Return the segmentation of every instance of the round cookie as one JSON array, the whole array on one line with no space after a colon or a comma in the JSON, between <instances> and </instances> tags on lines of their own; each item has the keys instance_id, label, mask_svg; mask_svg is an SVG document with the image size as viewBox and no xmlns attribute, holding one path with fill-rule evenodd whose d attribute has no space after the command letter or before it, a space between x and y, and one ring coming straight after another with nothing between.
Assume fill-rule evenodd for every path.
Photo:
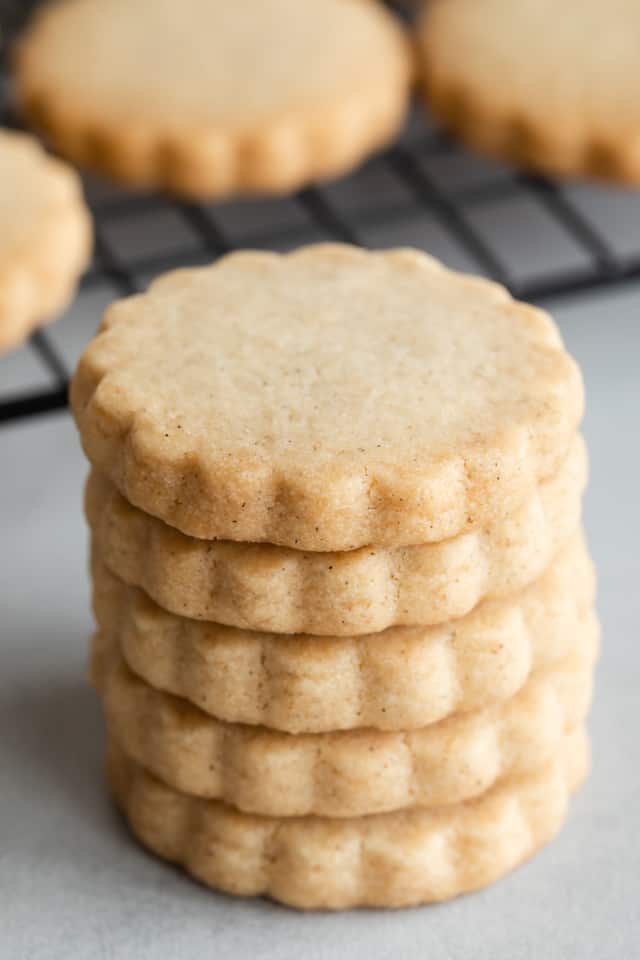
<instances>
[{"instance_id":1,"label":"round cookie","mask_svg":"<svg viewBox=\"0 0 640 960\"><path fill-rule=\"evenodd\" d=\"M555 760L539 771L498 786L474 801L447 808L417 809L343 820L316 817L274 818L243 814L220 802L185 796L162 783L125 755L113 739L108 743L107 768L113 796L139 840L159 857L181 864L190 874L208 886L238 895L264 895L301 909L340 909L359 906L397 907L442 900L489 885L527 859L554 836L565 820L570 793L582 783L589 768L589 744L581 727L567 737Z\"/></svg>"},{"instance_id":2,"label":"round cookie","mask_svg":"<svg viewBox=\"0 0 640 960\"><path fill-rule=\"evenodd\" d=\"M430 627L398 627L356 638L275 635L185 619L164 611L138 589L123 584L93 555L93 605L99 631L117 645L131 670L156 688L187 699L210 715L229 722L265 726L291 733L315 733L366 727L398 731L416 729L458 713L479 709L512 698L532 674L567 656L577 637L596 634L597 624L592 607L595 591L594 571L582 537L578 537L565 547L540 579L517 595L500 601L485 601L462 619Z\"/></svg>"},{"instance_id":3,"label":"round cookie","mask_svg":"<svg viewBox=\"0 0 640 960\"><path fill-rule=\"evenodd\" d=\"M543 481L518 509L485 528L480 527L446 541L398 548L363 547L349 552L308 552L270 545L203 540L187 536L129 504L102 475L92 472L87 485L85 503L95 549L108 567L125 582L141 587L161 606L182 616L255 630L322 635L350 636L381 631L391 626L436 624L466 615L481 599L511 596L541 575L558 551L578 529L587 470L586 449L580 435L573 440L569 454L555 475Z\"/></svg>"},{"instance_id":4,"label":"round cookie","mask_svg":"<svg viewBox=\"0 0 640 960\"><path fill-rule=\"evenodd\" d=\"M108 729L128 755L182 794L222 800L240 811L270 816L304 816L355 817L408 808L449 806L475 798L499 783L528 773L551 761L566 732L585 720L591 699L594 660L597 652L597 631L591 628L573 638L572 652L563 660L534 675L514 698L484 709L461 714L411 732L381 732L367 729L295 736L269 729L221 722L183 700L154 689L129 671L113 641L99 634L94 638L93 676L103 701Z\"/></svg>"},{"instance_id":5,"label":"round cookie","mask_svg":"<svg viewBox=\"0 0 640 960\"><path fill-rule=\"evenodd\" d=\"M396 546L438 541L491 522L522 503L564 460L583 411L582 380L551 319L540 310L514 301L504 289L487 281L456 274L424 254L409 250L369 252L342 245L316 245L285 256L253 252L234 253L208 268L176 271L155 282L146 294L124 300L107 311L99 333L82 357L71 387L72 406L87 456L132 504L195 537L272 543L312 551L350 550L369 544Z\"/></svg>"},{"instance_id":6,"label":"round cookie","mask_svg":"<svg viewBox=\"0 0 640 960\"><path fill-rule=\"evenodd\" d=\"M64 0L39 13L17 52L17 83L25 114L72 160L140 187L161 187L189 196L220 196L240 192L285 192L314 180L344 173L396 135L405 117L412 75L412 60L405 33L394 16L369 0L257 0L230 3L226 0L109 0Z\"/></svg>"},{"instance_id":7,"label":"round cookie","mask_svg":"<svg viewBox=\"0 0 640 960\"><path fill-rule=\"evenodd\" d=\"M88 263L91 250L91 221L83 200L79 178L70 168L46 154L31 136L0 129L0 352L7 350L25 338L36 328L62 311L71 297L81 274Z\"/></svg>"},{"instance_id":8,"label":"round cookie","mask_svg":"<svg viewBox=\"0 0 640 960\"><path fill-rule=\"evenodd\" d=\"M640 99L629 79L640 70L640 6L633 0L566 0L560 13L554 0L432 0L426 7L418 30L421 69L426 100L437 117L471 146L538 171L561 175L589 175L640 184Z\"/></svg>"}]
</instances>

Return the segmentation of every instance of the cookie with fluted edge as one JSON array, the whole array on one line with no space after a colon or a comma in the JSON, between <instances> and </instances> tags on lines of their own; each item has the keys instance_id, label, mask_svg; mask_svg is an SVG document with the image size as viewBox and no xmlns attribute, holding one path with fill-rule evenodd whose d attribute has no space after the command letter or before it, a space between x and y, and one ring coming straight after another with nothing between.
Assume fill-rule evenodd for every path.
<instances>
[{"instance_id":1,"label":"cookie with fluted edge","mask_svg":"<svg viewBox=\"0 0 640 960\"><path fill-rule=\"evenodd\" d=\"M26 116L74 161L139 187L160 187L189 196L218 196L250 192L286 192L317 179L341 175L396 135L406 114L413 70L410 47L401 24L380 5L364 0L247 0L239 4L221 0L109 0L62 0L39 13L17 49L16 76L18 93Z\"/></svg>"},{"instance_id":2,"label":"cookie with fluted edge","mask_svg":"<svg viewBox=\"0 0 640 960\"><path fill-rule=\"evenodd\" d=\"M130 672L113 640L98 633L93 642L92 675L103 701L108 729L126 753L166 783L185 794L221 800L242 811L271 816L305 816L354 817L413 807L446 806L475 798L497 783L536 769L550 760L566 732L584 721L591 699L593 667L597 650L597 635L594 630L575 635L571 653L558 663L534 675L514 698L478 711L471 711L410 732L385 732L366 729L319 734L293 735L260 727L222 723L180 698L156 690Z\"/></svg>"},{"instance_id":3,"label":"cookie with fluted edge","mask_svg":"<svg viewBox=\"0 0 640 960\"><path fill-rule=\"evenodd\" d=\"M434 0L426 5L418 29L419 62L426 100L438 119L473 147L540 172L566 176L587 175L631 183L640 183L640 101L628 80L640 70L640 8L634 0L569 0L563 4L560 19L556 0Z\"/></svg>"},{"instance_id":4,"label":"cookie with fluted edge","mask_svg":"<svg viewBox=\"0 0 640 960\"><path fill-rule=\"evenodd\" d=\"M364 727L388 730L410 730L441 720L453 713L477 709L512 697L532 673L565 657L577 636L593 635L598 627L592 607L595 590L594 570L582 538L577 536L561 552L541 578L518 595L501 601L485 601L462 619L426 628L400 627L356 638L273 635L180 618L163 610L138 589L128 586L111 574L93 551L93 604L99 630L116 643L131 670L154 687L187 699L208 713L228 722L262 725L292 733L313 733Z\"/></svg>"},{"instance_id":5,"label":"cookie with fluted edge","mask_svg":"<svg viewBox=\"0 0 640 960\"><path fill-rule=\"evenodd\" d=\"M129 504L105 478L93 471L88 481L85 502L96 549L107 565L126 582L140 586L163 607L183 616L261 631L349 636L377 631L396 625L434 624L465 615L483 598L511 595L542 574L555 554L578 529L587 468L584 440L577 436L557 474L541 483L522 505L492 525L475 529L443 542L397 548L367 547L348 552L306 552L274 545L201 540L183 534Z\"/></svg>"},{"instance_id":6,"label":"cookie with fluted edge","mask_svg":"<svg viewBox=\"0 0 640 960\"><path fill-rule=\"evenodd\" d=\"M21 133L0 129L0 352L13 347L38 327L54 318L67 305L90 258L92 234L90 216L84 203L79 177L63 163L47 155L33 138Z\"/></svg>"},{"instance_id":7,"label":"cookie with fluted edge","mask_svg":"<svg viewBox=\"0 0 640 960\"><path fill-rule=\"evenodd\" d=\"M162 783L125 755L112 737L107 752L108 779L115 799L139 841L159 856L182 865L194 877L212 888L238 895L263 895L301 909L341 909L360 906L399 907L447 899L489 885L530 857L556 834L566 817L570 795L583 781L589 768L589 745L583 729L579 728L566 738L554 760L540 770L495 787L478 799L452 807L410 810L342 820L316 817L275 818L244 814L220 802L186 796Z\"/></svg>"},{"instance_id":8,"label":"cookie with fluted edge","mask_svg":"<svg viewBox=\"0 0 640 960\"><path fill-rule=\"evenodd\" d=\"M423 253L409 250L369 252L344 245L314 245L286 255L246 251L227 256L210 267L173 272L156 281L146 294L123 300L107 311L98 334L83 354L71 387L72 406L87 456L132 504L195 537L271 543L309 550L348 550L369 544L394 546L437 541L490 522L531 495L539 481L553 474L565 457L583 409L582 380L551 319L538 309L513 301L502 286L454 273Z\"/></svg>"}]
</instances>

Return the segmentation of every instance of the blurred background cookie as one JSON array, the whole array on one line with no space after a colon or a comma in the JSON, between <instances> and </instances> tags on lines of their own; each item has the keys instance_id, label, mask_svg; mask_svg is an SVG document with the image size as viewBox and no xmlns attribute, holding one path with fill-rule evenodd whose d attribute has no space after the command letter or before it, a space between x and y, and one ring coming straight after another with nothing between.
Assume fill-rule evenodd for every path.
<instances>
[{"instance_id":1,"label":"blurred background cookie","mask_svg":"<svg viewBox=\"0 0 640 960\"><path fill-rule=\"evenodd\" d=\"M471 146L538 171L560 175L589 175L640 184L640 98L633 80L640 67L640 6L633 0L567 0L560 5L552 0L436 0L426 5L418 30L423 90L428 104L439 119Z\"/></svg>"},{"instance_id":2,"label":"blurred background cookie","mask_svg":"<svg viewBox=\"0 0 640 960\"><path fill-rule=\"evenodd\" d=\"M29 335L35 328L51 319L64 308L73 295L77 283L89 260L91 247L91 230L90 215L84 204L79 178L69 167L45 154L36 141L24 134L0 129L0 352L10 348Z\"/></svg>"},{"instance_id":3,"label":"blurred background cookie","mask_svg":"<svg viewBox=\"0 0 640 960\"><path fill-rule=\"evenodd\" d=\"M75 162L140 187L162 187L188 196L214 196L250 192L286 192L311 181L342 174L396 135L406 115L411 76L409 44L396 18L369 0L258 0L236 4L221 0L109 0L67 0L38 12L17 53L17 88L26 116Z\"/></svg>"}]
</instances>

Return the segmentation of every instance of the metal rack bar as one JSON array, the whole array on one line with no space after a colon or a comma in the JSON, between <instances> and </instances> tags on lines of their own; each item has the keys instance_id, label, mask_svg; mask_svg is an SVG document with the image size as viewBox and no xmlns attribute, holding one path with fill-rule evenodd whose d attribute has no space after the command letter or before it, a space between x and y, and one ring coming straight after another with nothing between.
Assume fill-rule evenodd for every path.
<instances>
[{"instance_id":1,"label":"metal rack bar","mask_svg":"<svg viewBox=\"0 0 640 960\"><path fill-rule=\"evenodd\" d=\"M26 418L67 409L68 403L68 389L66 385L53 390L40 392L20 397L11 398L0 403L0 423L6 423Z\"/></svg>"},{"instance_id":2,"label":"metal rack bar","mask_svg":"<svg viewBox=\"0 0 640 960\"><path fill-rule=\"evenodd\" d=\"M438 189L434 180L425 171L416 158L407 148L398 146L389 152L389 161L398 173L413 189L417 197L433 211L484 271L496 280L508 286L509 278L507 272L480 235L469 223L454 200Z\"/></svg>"},{"instance_id":3,"label":"metal rack bar","mask_svg":"<svg viewBox=\"0 0 640 960\"><path fill-rule=\"evenodd\" d=\"M336 241L358 245L360 244L356 231L340 213L330 204L319 190L314 188L308 188L299 192L297 196L298 201L304 206L312 218L321 229L325 229Z\"/></svg>"},{"instance_id":4,"label":"metal rack bar","mask_svg":"<svg viewBox=\"0 0 640 960\"><path fill-rule=\"evenodd\" d=\"M44 364L62 386L66 385L68 378L66 366L56 350L46 335L41 329L32 334L30 341L31 346L39 355Z\"/></svg>"},{"instance_id":5,"label":"metal rack bar","mask_svg":"<svg viewBox=\"0 0 640 960\"><path fill-rule=\"evenodd\" d=\"M620 267L606 242L585 219L552 182L538 177L522 175L518 180L537 196L539 200L566 228L583 248L590 252L598 268L598 274L603 280L608 276L612 278L618 274Z\"/></svg>"}]
</instances>

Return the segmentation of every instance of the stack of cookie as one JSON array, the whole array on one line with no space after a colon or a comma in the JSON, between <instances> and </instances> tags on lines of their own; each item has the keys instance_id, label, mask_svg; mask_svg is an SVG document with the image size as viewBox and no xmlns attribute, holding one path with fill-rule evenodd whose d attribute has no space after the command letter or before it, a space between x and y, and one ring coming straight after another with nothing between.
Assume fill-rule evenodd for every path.
<instances>
[{"instance_id":1,"label":"stack of cookie","mask_svg":"<svg viewBox=\"0 0 640 960\"><path fill-rule=\"evenodd\" d=\"M93 668L107 717L109 779L116 799L142 843L213 887L239 894L265 894L298 907L396 906L446 898L488 884L532 854L556 832L588 763L585 729L597 642L593 572L580 529L580 501L586 477L585 449L577 430L584 405L580 375L549 318L488 281L456 275L421 253L405 250L371 253L344 246L320 245L285 256L248 252L231 255L210 268L178 271L156 281L148 292L110 307L73 380L72 405L92 470L87 487L96 619Z\"/></svg>"}]
</instances>

